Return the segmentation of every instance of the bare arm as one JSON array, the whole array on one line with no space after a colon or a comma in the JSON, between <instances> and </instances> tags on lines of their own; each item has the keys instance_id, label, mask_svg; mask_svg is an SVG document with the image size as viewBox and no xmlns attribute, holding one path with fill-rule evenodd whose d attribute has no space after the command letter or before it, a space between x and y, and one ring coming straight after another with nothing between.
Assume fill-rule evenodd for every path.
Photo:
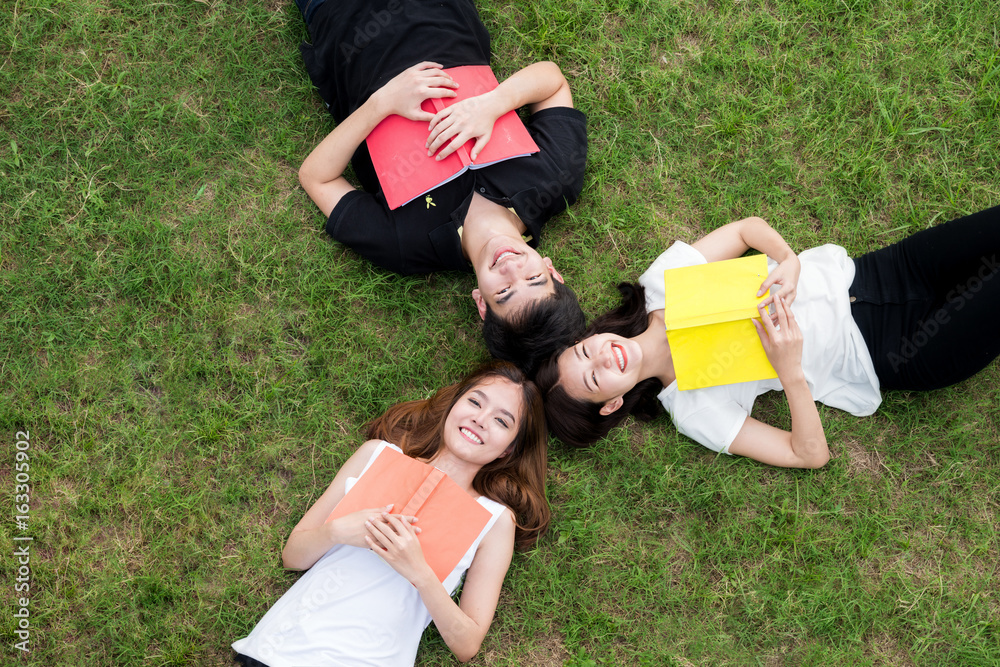
<instances>
[{"instance_id":1,"label":"bare arm","mask_svg":"<svg viewBox=\"0 0 1000 667\"><path fill-rule=\"evenodd\" d=\"M514 520L508 510L497 521L481 542L466 577L460 602L456 605L426 562L412 528L393 516L374 525L370 529L369 543L394 569L409 580L417 589L440 634L457 658L463 662L472 659L478 651L491 624L499 598L502 583L512 558L514 539Z\"/></svg>"},{"instance_id":2,"label":"bare arm","mask_svg":"<svg viewBox=\"0 0 1000 667\"><path fill-rule=\"evenodd\" d=\"M359 476L379 444L375 439L365 443L345 462L326 491L316 501L293 529L282 552L283 566L289 569L300 570L308 569L334 545L345 544L365 548L365 522L369 517L378 515L384 511L391 511L391 507L372 508L363 510L327 523L327 519L337 504L345 495L346 478ZM406 521L412 521L412 517L406 517Z\"/></svg>"},{"instance_id":3,"label":"bare arm","mask_svg":"<svg viewBox=\"0 0 1000 667\"><path fill-rule=\"evenodd\" d=\"M474 160L489 141L494 124L498 118L509 111L528 105L530 113L557 106L573 107L572 98L568 83L557 65L548 61L534 63L520 70L504 81L493 91L456 103L439 112L430 123L430 132L427 143L428 155L432 155L440 149L436 159L442 159L456 150L471 139L477 140L470 154Z\"/></svg>"},{"instance_id":4,"label":"bare arm","mask_svg":"<svg viewBox=\"0 0 1000 667\"><path fill-rule=\"evenodd\" d=\"M780 234L763 219L758 217L749 217L726 225L711 232L691 245L702 254L710 262L736 258L741 256L750 249L756 250L777 261L780 265L769 274L761 286L757 296L763 295L775 282L782 286L775 295L785 297L788 306L794 301L800 266L797 256ZM771 303L770 297L765 303Z\"/></svg>"},{"instance_id":5,"label":"bare arm","mask_svg":"<svg viewBox=\"0 0 1000 667\"><path fill-rule=\"evenodd\" d=\"M415 120L430 121L434 116L420 108L421 101L430 98L454 97L455 82L436 63L424 62L405 70L370 96L367 101L334 129L309 155L300 167L299 179L305 191L327 217L343 196L355 188L342 176L355 151L376 126L389 115L396 114Z\"/></svg>"},{"instance_id":6,"label":"bare arm","mask_svg":"<svg viewBox=\"0 0 1000 667\"><path fill-rule=\"evenodd\" d=\"M792 420L792 430L789 432L764 424L749 416L729 448L730 453L749 457L767 464L784 467L819 468L829 461L829 451L822 424L801 367L802 334L786 301L779 298L774 301L779 326L775 327L770 318L762 317L760 322L753 320L768 357L777 372L788 402Z\"/></svg>"}]
</instances>

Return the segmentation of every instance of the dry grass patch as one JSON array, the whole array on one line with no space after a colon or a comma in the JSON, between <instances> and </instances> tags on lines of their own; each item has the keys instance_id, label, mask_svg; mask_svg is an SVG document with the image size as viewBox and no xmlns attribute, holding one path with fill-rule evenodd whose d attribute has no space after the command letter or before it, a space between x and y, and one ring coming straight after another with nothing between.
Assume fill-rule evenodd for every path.
<instances>
[{"instance_id":1,"label":"dry grass patch","mask_svg":"<svg viewBox=\"0 0 1000 667\"><path fill-rule=\"evenodd\" d=\"M847 458L847 468L851 476L862 475L879 481L888 470L885 465L883 457L879 450L871 450L855 438L848 438L839 442L842 452Z\"/></svg>"}]
</instances>

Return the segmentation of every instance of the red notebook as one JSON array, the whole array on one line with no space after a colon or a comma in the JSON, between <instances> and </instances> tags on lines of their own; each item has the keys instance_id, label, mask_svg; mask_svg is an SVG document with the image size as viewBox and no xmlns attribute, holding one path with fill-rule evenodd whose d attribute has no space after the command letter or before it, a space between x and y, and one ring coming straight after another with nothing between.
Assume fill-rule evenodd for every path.
<instances>
[{"instance_id":1,"label":"red notebook","mask_svg":"<svg viewBox=\"0 0 1000 667\"><path fill-rule=\"evenodd\" d=\"M325 523L359 510L383 506L393 503L392 513L419 517L417 525L422 529L418 536L425 559L441 582L445 580L491 519L492 514L440 470L410 457L390 447L384 447L368 468L334 509Z\"/></svg>"},{"instance_id":2,"label":"red notebook","mask_svg":"<svg viewBox=\"0 0 1000 667\"><path fill-rule=\"evenodd\" d=\"M515 111L511 110L496 120L490 140L473 163L469 154L476 142L471 140L440 162L427 154L428 122L409 120L397 115L388 116L370 133L366 140L371 158L390 209L395 209L423 195L455 178L467 169L482 167L512 158L525 156L540 151ZM421 106L423 110L434 113L465 99L480 95L496 88L499 83L489 66L463 66L444 69L459 85L457 98L425 99Z\"/></svg>"}]
</instances>

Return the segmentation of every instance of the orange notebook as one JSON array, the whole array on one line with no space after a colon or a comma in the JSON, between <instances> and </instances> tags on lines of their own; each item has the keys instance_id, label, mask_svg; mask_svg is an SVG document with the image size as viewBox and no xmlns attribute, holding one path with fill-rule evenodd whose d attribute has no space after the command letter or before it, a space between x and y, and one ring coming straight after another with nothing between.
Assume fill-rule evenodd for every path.
<instances>
[{"instance_id":1,"label":"orange notebook","mask_svg":"<svg viewBox=\"0 0 1000 667\"><path fill-rule=\"evenodd\" d=\"M496 120L490 140L473 163L470 154L475 142L471 140L440 162L427 154L428 122L410 120L397 115L386 117L366 138L373 165L390 209L395 209L423 195L455 178L468 169L483 167L512 158L525 156L540 151L515 111L511 110ZM425 99L421 108L431 113L436 113L457 102L489 92L498 86L498 81L489 66L464 66L444 69L459 85L457 98Z\"/></svg>"},{"instance_id":2,"label":"orange notebook","mask_svg":"<svg viewBox=\"0 0 1000 667\"><path fill-rule=\"evenodd\" d=\"M417 524L421 529L418 537L426 560L442 584L491 519L492 514L440 470L410 457L390 447L384 447L365 472L334 509L325 523L359 510L393 504L392 513L419 517Z\"/></svg>"}]
</instances>

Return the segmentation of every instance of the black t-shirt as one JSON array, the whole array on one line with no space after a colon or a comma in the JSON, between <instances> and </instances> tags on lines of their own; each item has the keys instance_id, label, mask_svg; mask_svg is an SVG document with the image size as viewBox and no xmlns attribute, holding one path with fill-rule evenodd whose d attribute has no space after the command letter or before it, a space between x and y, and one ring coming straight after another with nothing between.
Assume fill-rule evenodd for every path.
<instances>
[{"instance_id":1,"label":"black t-shirt","mask_svg":"<svg viewBox=\"0 0 1000 667\"><path fill-rule=\"evenodd\" d=\"M352 158L352 166L365 191L345 194L331 213L326 228L329 235L380 266L404 274L450 269L470 270L461 250L458 228L463 224L474 191L497 203L514 209L527 227L531 245L536 245L544 222L574 202L582 189L587 150L586 117L576 109L561 107L544 110L527 118L526 125L540 152L467 172L430 193L432 204L423 197L389 211L364 141ZM471 0L327 0L314 15L310 28L314 44L301 46L308 73L337 122L341 122L374 92L402 70L425 60L439 63L444 67L490 64L490 38Z\"/></svg>"},{"instance_id":2,"label":"black t-shirt","mask_svg":"<svg viewBox=\"0 0 1000 667\"><path fill-rule=\"evenodd\" d=\"M490 37L471 0L327 0L316 12L310 25L313 45L303 44L301 49L309 75L338 123L364 103L370 95L403 70L424 61L437 62L445 68L466 65L490 65Z\"/></svg>"},{"instance_id":3,"label":"black t-shirt","mask_svg":"<svg viewBox=\"0 0 1000 667\"><path fill-rule=\"evenodd\" d=\"M567 107L554 107L537 112L528 118L525 126L540 149L538 153L462 173L459 177L429 192L432 204L422 197L391 211L380 189L375 187L373 192L353 191L342 197L328 219L326 230L334 239L350 247L377 265L402 274L425 273L440 270L471 270L462 253L458 228L462 226L473 194L477 192L491 201L513 209L527 227L530 246L537 245L543 225L553 216L575 202L582 190L587 150L586 117L581 111ZM366 149L358 151L353 164L362 182L375 178Z\"/></svg>"}]
</instances>

